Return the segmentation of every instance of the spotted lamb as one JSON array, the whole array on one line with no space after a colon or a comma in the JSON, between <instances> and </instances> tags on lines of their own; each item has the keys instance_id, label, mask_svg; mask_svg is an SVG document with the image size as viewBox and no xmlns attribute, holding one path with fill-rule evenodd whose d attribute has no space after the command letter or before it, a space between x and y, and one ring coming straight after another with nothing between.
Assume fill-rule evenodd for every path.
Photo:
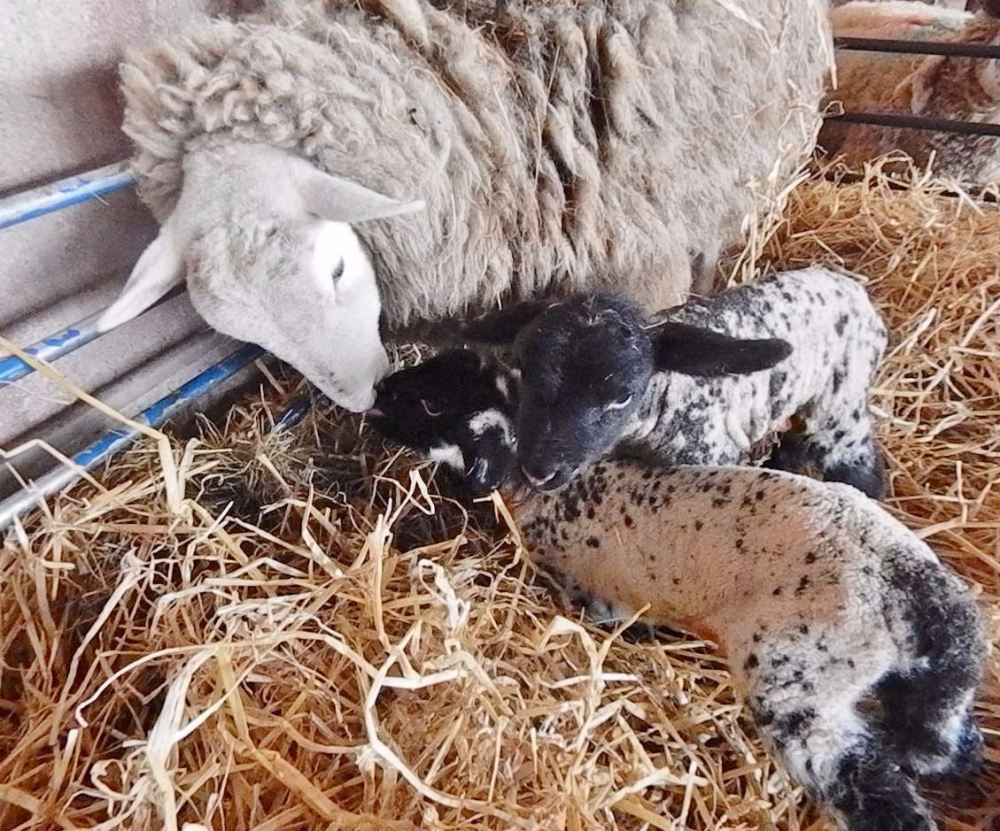
<instances>
[{"instance_id":1,"label":"spotted lamb","mask_svg":"<svg viewBox=\"0 0 1000 831\"><path fill-rule=\"evenodd\" d=\"M734 679L766 741L796 779L834 812L844 829L912 831L937 827L914 784L919 775L972 770L981 754L982 738L971 711L973 693L982 673L986 646L983 625L974 599L925 543L856 489L790 474L746 467L688 467L667 471L620 459L591 466L556 495L511 486L506 495L531 556L601 620L622 618L645 608L644 619L712 638L727 654ZM505 381L471 352L450 352L385 379L380 385L375 423L386 434L424 450L435 447L480 490L487 468L498 484L513 465L512 404Z\"/></svg>"},{"instance_id":2,"label":"spotted lamb","mask_svg":"<svg viewBox=\"0 0 1000 831\"><path fill-rule=\"evenodd\" d=\"M746 463L757 445L775 431L784 433L769 462L772 467L797 471L816 469L822 479L847 483L876 498L884 492L884 468L869 412L868 391L887 344L887 328L861 284L821 266L782 273L668 310L657 323L649 323L634 304L617 295L579 294L559 303L527 302L469 322L464 331L468 339L497 343L513 342L515 356L523 371L518 419L518 458L529 480L541 489L558 489L579 468L612 452L668 465Z\"/></svg>"}]
</instances>

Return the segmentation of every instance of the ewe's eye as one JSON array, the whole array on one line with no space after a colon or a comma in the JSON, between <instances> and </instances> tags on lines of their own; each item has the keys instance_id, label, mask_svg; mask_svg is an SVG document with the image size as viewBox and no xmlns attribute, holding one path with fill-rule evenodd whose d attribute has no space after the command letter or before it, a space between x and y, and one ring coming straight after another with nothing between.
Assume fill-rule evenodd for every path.
<instances>
[{"instance_id":1,"label":"ewe's eye","mask_svg":"<svg viewBox=\"0 0 1000 831\"><path fill-rule=\"evenodd\" d=\"M606 405L605 410L618 410L627 407L631 402L633 398L633 394L628 394Z\"/></svg>"},{"instance_id":2,"label":"ewe's eye","mask_svg":"<svg viewBox=\"0 0 1000 831\"><path fill-rule=\"evenodd\" d=\"M340 260L333 270L331 276L332 281L335 283L341 278L344 272L344 261Z\"/></svg>"},{"instance_id":3,"label":"ewe's eye","mask_svg":"<svg viewBox=\"0 0 1000 831\"><path fill-rule=\"evenodd\" d=\"M441 415L440 411L434 409L430 402L425 399L421 399L421 404L424 410L428 416L433 417L437 417Z\"/></svg>"}]
</instances>

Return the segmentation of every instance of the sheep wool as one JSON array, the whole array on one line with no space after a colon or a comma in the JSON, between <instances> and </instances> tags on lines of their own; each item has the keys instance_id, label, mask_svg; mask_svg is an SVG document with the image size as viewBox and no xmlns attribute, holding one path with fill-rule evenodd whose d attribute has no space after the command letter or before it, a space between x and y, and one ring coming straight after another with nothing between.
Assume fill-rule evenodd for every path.
<instances>
[{"instance_id":1,"label":"sheep wool","mask_svg":"<svg viewBox=\"0 0 1000 831\"><path fill-rule=\"evenodd\" d=\"M652 310L682 301L695 277L710 273L720 250L739 241L742 225L755 212L768 210L813 146L824 79L831 64L826 6L821 0L564 0L496 3L480 0L276 0L240 20L209 19L133 54L123 63L124 130L134 142L141 196L162 223L177 202L186 152L224 142L261 142L299 154L322 169L391 196L425 199L426 211L403 220L364 222L357 229L375 260L386 317L395 326L489 307L506 295L518 297L603 286L625 292Z\"/></svg>"},{"instance_id":2,"label":"sheep wool","mask_svg":"<svg viewBox=\"0 0 1000 831\"><path fill-rule=\"evenodd\" d=\"M762 735L796 780L834 811L846 831L933 831L938 827L915 787L916 776L969 771L982 755L982 737L971 710L973 693L982 676L987 649L983 619L970 592L917 536L853 487L748 467L691 467L657 471L621 460L591 466L556 495L532 494L515 513L531 556L596 620L626 619L644 607L647 622L677 627L718 642ZM864 715L864 706L877 700L877 716Z\"/></svg>"}]
</instances>

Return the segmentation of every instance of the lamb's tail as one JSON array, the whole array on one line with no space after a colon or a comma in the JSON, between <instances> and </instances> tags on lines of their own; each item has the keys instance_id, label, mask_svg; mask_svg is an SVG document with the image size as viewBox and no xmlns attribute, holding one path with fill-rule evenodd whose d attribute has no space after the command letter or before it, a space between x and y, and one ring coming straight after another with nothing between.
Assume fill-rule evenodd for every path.
<instances>
[{"instance_id":1,"label":"lamb's tail","mask_svg":"<svg viewBox=\"0 0 1000 831\"><path fill-rule=\"evenodd\" d=\"M885 577L891 582L894 607L886 612L900 621L909 651L907 664L884 676L875 690L882 704L880 723L886 742L900 764L918 774L955 774L974 770L981 760L983 739L972 713L972 698L983 672L987 648L983 619L975 601L962 584L934 560L904 556L887 560Z\"/></svg>"}]
</instances>

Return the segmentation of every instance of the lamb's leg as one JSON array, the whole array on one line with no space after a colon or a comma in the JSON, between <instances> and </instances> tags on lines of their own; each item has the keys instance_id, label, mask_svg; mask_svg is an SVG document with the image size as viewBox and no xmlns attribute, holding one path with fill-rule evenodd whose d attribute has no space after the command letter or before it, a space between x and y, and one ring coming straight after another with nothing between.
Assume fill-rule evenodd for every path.
<instances>
[{"instance_id":1,"label":"lamb's leg","mask_svg":"<svg viewBox=\"0 0 1000 831\"><path fill-rule=\"evenodd\" d=\"M813 796L832 810L846 831L934 831L937 827L926 804L917 792L913 776L895 761L880 739L850 706L831 707L829 695L819 696L825 700L822 706L786 706L795 700L766 696L758 697L753 710L762 734L796 780L805 785ZM782 701L780 705L772 705L770 701ZM781 696L787 695L788 690L780 690Z\"/></svg>"},{"instance_id":2,"label":"lamb's leg","mask_svg":"<svg viewBox=\"0 0 1000 831\"><path fill-rule=\"evenodd\" d=\"M870 685L865 669L831 650L811 650L802 639L759 643L740 660L749 682L751 713L768 744L796 780L806 786L812 795L836 814L842 828L852 831L930 831L937 827L916 788L913 775L896 761L878 733L860 714L856 704Z\"/></svg>"},{"instance_id":3,"label":"lamb's leg","mask_svg":"<svg viewBox=\"0 0 1000 831\"><path fill-rule=\"evenodd\" d=\"M954 685L948 675L936 670L918 670L906 675L891 674L878 686L877 693L883 708L882 726L886 734L886 741L895 756L919 775L948 775L973 773L981 765L983 750L983 737L971 711L971 690L962 689L963 696L956 698Z\"/></svg>"},{"instance_id":4,"label":"lamb's leg","mask_svg":"<svg viewBox=\"0 0 1000 831\"><path fill-rule=\"evenodd\" d=\"M582 609L587 619L605 630L615 630L623 621L631 618L634 612L620 605L597 596L587 591L557 567L550 563L543 561L538 563L538 574L540 581L559 597L563 605L576 609ZM665 638L682 638L685 634L668 626L650 623L640 619L629 625L621 634L623 640L633 643L643 643Z\"/></svg>"},{"instance_id":5,"label":"lamb's leg","mask_svg":"<svg viewBox=\"0 0 1000 831\"><path fill-rule=\"evenodd\" d=\"M829 388L816 399L806 404L793 420L799 423L796 430L783 435L769 466L816 476L826 481L840 482L853 486L871 498L881 499L886 489L886 477L883 456L874 429L867 401L872 380L881 361L884 348L884 332L880 334L873 331L867 339L867 353L846 357L832 369ZM882 326L877 321L872 326Z\"/></svg>"},{"instance_id":6,"label":"lamb's leg","mask_svg":"<svg viewBox=\"0 0 1000 831\"><path fill-rule=\"evenodd\" d=\"M844 828L850 831L933 831L937 826L922 798L917 793L913 779L901 770L876 743L856 746L845 753L838 761L834 776L822 785L823 797L839 815Z\"/></svg>"},{"instance_id":7,"label":"lamb's leg","mask_svg":"<svg viewBox=\"0 0 1000 831\"><path fill-rule=\"evenodd\" d=\"M984 741L971 711L973 693L981 677L987 646L981 616L974 600L954 576L941 570L935 562L904 555L886 562L885 575L895 591L890 614L900 622L900 640L909 646L909 665L882 678L875 689L882 706L882 729L898 758L919 774L950 774L971 772L979 765Z\"/></svg>"},{"instance_id":8,"label":"lamb's leg","mask_svg":"<svg viewBox=\"0 0 1000 831\"><path fill-rule=\"evenodd\" d=\"M880 499L884 497L887 487L887 478L882 450L875 436L870 433L854 443L841 443L839 447L835 441L822 455L821 467L825 481L840 482L853 486L871 498Z\"/></svg>"},{"instance_id":9,"label":"lamb's leg","mask_svg":"<svg viewBox=\"0 0 1000 831\"><path fill-rule=\"evenodd\" d=\"M846 430L839 424L831 424L825 429L784 433L766 465L771 468L814 475L826 481L841 482L855 487L870 497L879 499L884 496L886 488L886 474L882 452L866 418L867 429L852 424L852 429Z\"/></svg>"}]
</instances>

